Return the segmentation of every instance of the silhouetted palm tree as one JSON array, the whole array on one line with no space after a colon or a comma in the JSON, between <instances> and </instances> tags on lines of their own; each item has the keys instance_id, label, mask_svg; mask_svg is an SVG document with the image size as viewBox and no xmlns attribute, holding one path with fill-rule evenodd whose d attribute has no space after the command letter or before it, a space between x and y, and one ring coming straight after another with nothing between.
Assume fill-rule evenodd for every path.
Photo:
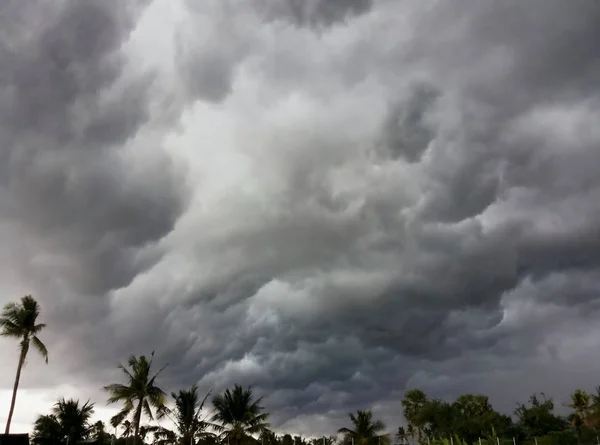
<instances>
[{"instance_id":1,"label":"silhouetted palm tree","mask_svg":"<svg viewBox=\"0 0 600 445\"><path fill-rule=\"evenodd\" d=\"M20 340L20 353L9 412L4 433L9 435L21 373L30 345L37 349L47 363L48 361L48 352L46 347L37 335L44 329L45 324L38 324L37 320L40 314L40 307L35 299L32 296L28 295L21 298L20 304L16 303L11 303L6 305L0 317L0 326L1 330L0 335Z\"/></svg>"},{"instance_id":2,"label":"silhouetted palm tree","mask_svg":"<svg viewBox=\"0 0 600 445\"><path fill-rule=\"evenodd\" d=\"M407 439L407 435L406 431L404 427L400 426L397 431L395 438L397 444L401 445L405 444Z\"/></svg>"},{"instance_id":3,"label":"silhouetted palm tree","mask_svg":"<svg viewBox=\"0 0 600 445\"><path fill-rule=\"evenodd\" d=\"M199 397L197 385L193 385L189 390L181 390L177 393L172 393L171 395L175 401L175 409L165 411L175 424L176 432L163 427L153 427L154 435L157 442L162 445L177 443L183 445L195 445L213 435L205 430L209 424L201 418L201 412L204 406L205 401L209 397L210 391L201 401Z\"/></svg>"},{"instance_id":4,"label":"silhouetted palm tree","mask_svg":"<svg viewBox=\"0 0 600 445\"><path fill-rule=\"evenodd\" d=\"M270 427L267 422L268 414L262 411L265 409L260 405L262 398L254 399L252 387L245 389L239 385L235 385L233 390L226 389L223 394L218 395L213 398L213 406L216 412L211 418L212 426L216 431L220 433L221 438L226 440L232 445L240 445L254 434L259 434Z\"/></svg>"},{"instance_id":5,"label":"silhouetted palm tree","mask_svg":"<svg viewBox=\"0 0 600 445\"><path fill-rule=\"evenodd\" d=\"M151 369L154 353L153 351L149 360L144 356L137 357L132 355L128 361L129 369L120 364L119 367L127 377L127 385L117 383L105 386L104 388L110 395L107 403L122 403L123 407L119 413L111 419L111 423L114 421L120 423L131 414L133 414L134 444L139 436L140 424L143 411L150 419L154 419L152 408L156 410L157 417L160 418L164 415L165 409L166 395L163 390L156 385L156 379L162 371L164 367L159 370L156 374L152 375Z\"/></svg>"},{"instance_id":6,"label":"silhouetted palm tree","mask_svg":"<svg viewBox=\"0 0 600 445\"><path fill-rule=\"evenodd\" d=\"M90 418L94 412L94 404L88 401L81 406L78 400L70 399L69 400L61 399L54 406L50 415L43 415L38 417L34 424L34 429L32 441L37 443L43 441L67 445L70 444L75 444L88 437L92 429L89 423Z\"/></svg>"},{"instance_id":7,"label":"silhouetted palm tree","mask_svg":"<svg viewBox=\"0 0 600 445\"><path fill-rule=\"evenodd\" d=\"M126 419L127 420L122 421L121 426L123 432L122 436L126 438L131 437L132 433L132 425L130 421Z\"/></svg>"},{"instance_id":8,"label":"silhouetted palm tree","mask_svg":"<svg viewBox=\"0 0 600 445\"><path fill-rule=\"evenodd\" d=\"M43 442L47 443L56 443L58 444L63 443L63 439L62 428L55 415L52 414L48 415L40 415L35 421L31 441L35 444Z\"/></svg>"},{"instance_id":9,"label":"silhouetted palm tree","mask_svg":"<svg viewBox=\"0 0 600 445\"><path fill-rule=\"evenodd\" d=\"M337 432L345 435L344 440L344 444L365 445L370 445L389 444L389 436L386 434L379 434L385 429L385 425L381 420L374 421L372 413L370 410L358 410L356 414L349 413L349 417L352 424L352 428L340 428Z\"/></svg>"}]
</instances>

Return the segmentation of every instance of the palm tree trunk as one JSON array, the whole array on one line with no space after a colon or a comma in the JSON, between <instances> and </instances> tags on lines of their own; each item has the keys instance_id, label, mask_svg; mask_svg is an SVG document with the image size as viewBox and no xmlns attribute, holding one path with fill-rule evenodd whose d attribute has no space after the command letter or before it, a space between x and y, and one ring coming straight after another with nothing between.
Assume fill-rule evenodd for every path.
<instances>
[{"instance_id":1,"label":"palm tree trunk","mask_svg":"<svg viewBox=\"0 0 600 445\"><path fill-rule=\"evenodd\" d=\"M28 342L24 339L21 346L21 350L17 369L16 376L13 388L13 392L9 412L5 429L5 434L9 434L16 401L16 397L21 374L22 368L24 363L28 348Z\"/></svg>"},{"instance_id":2,"label":"palm tree trunk","mask_svg":"<svg viewBox=\"0 0 600 445\"><path fill-rule=\"evenodd\" d=\"M135 415L134 423L135 421L134 430L134 438L133 445L137 445L141 419L143 398L139 402Z\"/></svg>"}]
</instances>

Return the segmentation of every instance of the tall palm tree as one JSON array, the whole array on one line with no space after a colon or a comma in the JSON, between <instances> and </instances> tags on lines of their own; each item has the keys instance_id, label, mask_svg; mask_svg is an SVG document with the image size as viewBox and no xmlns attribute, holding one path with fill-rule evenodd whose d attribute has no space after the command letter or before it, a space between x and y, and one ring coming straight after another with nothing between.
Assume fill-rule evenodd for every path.
<instances>
[{"instance_id":1,"label":"tall palm tree","mask_svg":"<svg viewBox=\"0 0 600 445\"><path fill-rule=\"evenodd\" d=\"M195 445L213 435L205 430L209 424L201 418L201 412L207 399L210 395L210 390L201 401L199 397L197 385L193 385L190 389L171 394L175 402L175 408L166 410L167 416L172 420L176 428L176 432L163 427L153 428L155 439L161 444L177 443L183 445Z\"/></svg>"},{"instance_id":2,"label":"tall palm tree","mask_svg":"<svg viewBox=\"0 0 600 445\"><path fill-rule=\"evenodd\" d=\"M9 412L5 429L5 434L9 434L12 419L14 411L17 393L22 369L24 365L30 345L37 349L48 364L48 352L46 347L38 336L46 324L36 323L40 313L40 306L32 296L28 295L21 298L21 303L10 303L5 306L0 319L0 326L1 330L0 335L20 340L20 353Z\"/></svg>"},{"instance_id":3,"label":"tall palm tree","mask_svg":"<svg viewBox=\"0 0 600 445\"><path fill-rule=\"evenodd\" d=\"M345 435L343 443L357 445L370 445L389 444L389 435L385 434L379 434L386 428L384 423L380 420L374 421L372 412L369 410L358 410L356 414L349 412L349 417L352 424L352 428L340 428L337 432Z\"/></svg>"},{"instance_id":4,"label":"tall palm tree","mask_svg":"<svg viewBox=\"0 0 600 445\"><path fill-rule=\"evenodd\" d=\"M268 429L270 425L267 423L268 413L263 412L264 408L260 404L262 397L254 400L253 390L251 386L245 389L241 386L236 384L232 390L226 389L223 394L216 395L212 400L215 413L211 418L212 426L220 435L222 439L227 439L231 445L240 445L254 434L259 434Z\"/></svg>"},{"instance_id":5,"label":"tall palm tree","mask_svg":"<svg viewBox=\"0 0 600 445\"><path fill-rule=\"evenodd\" d=\"M142 413L145 413L151 420L154 419L152 408L156 410L157 417L160 418L165 414L165 408L166 396L165 392L156 385L156 379L166 366L162 368L155 374L151 374L154 353L153 351L149 360L143 355L138 357L131 355L128 361L129 369L122 365L118 365L127 378L127 385L116 383L105 386L103 389L109 393L108 403L122 403L123 407L119 413L110 420L120 423L131 414L133 415L134 443L138 440Z\"/></svg>"},{"instance_id":6,"label":"tall palm tree","mask_svg":"<svg viewBox=\"0 0 600 445\"><path fill-rule=\"evenodd\" d=\"M62 445L76 444L82 440L88 437L92 429L89 421L94 412L94 404L88 401L81 406L79 400L69 399L70 400L60 399L54 406L50 415L39 416L34 423L33 441L37 443L44 441L51 443L58 443Z\"/></svg>"}]
</instances>

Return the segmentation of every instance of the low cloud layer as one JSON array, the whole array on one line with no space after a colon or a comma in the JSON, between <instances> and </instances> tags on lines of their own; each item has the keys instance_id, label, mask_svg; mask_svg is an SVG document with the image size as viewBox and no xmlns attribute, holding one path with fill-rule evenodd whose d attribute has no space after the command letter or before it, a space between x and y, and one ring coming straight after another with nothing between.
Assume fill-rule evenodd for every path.
<instances>
[{"instance_id":1,"label":"low cloud layer","mask_svg":"<svg viewBox=\"0 0 600 445\"><path fill-rule=\"evenodd\" d=\"M467 391L488 393L497 407L508 412L530 392L542 390L560 399L577 387L595 387L600 364L595 358L600 281L600 129L600 47L600 6L596 2L457 0L428 4L415 0L273 2L190 2L111 0L7 2L0 17L0 304L32 292L41 303L47 328L43 336L51 353L48 368L32 357L22 380L23 395L44 410L60 392L104 402L100 387L118 377L115 366L129 355L156 351L158 360L169 363L162 385L171 390L198 382L202 389L220 390L234 383L253 384L264 398L275 426L306 435L337 431L349 410L371 407L393 427L401 422L400 398L407 388L418 387L443 398ZM0 409L6 409L17 357L16 346L2 340ZM36 414L19 400L15 420L23 430Z\"/></svg>"}]
</instances>

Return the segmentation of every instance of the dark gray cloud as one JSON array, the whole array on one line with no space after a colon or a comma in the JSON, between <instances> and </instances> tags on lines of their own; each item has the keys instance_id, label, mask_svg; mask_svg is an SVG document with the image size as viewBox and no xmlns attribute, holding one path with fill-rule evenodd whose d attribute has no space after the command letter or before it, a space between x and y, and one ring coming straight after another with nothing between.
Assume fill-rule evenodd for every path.
<instances>
[{"instance_id":1,"label":"dark gray cloud","mask_svg":"<svg viewBox=\"0 0 600 445\"><path fill-rule=\"evenodd\" d=\"M7 54L1 67L0 133L4 142L1 149L2 219L18 236L27 238L19 273L30 278L26 288L40 297L50 318L62 324L74 319L101 321L109 309L108 291L128 285L136 276L158 260L160 255L146 250L171 231L185 205L184 184L178 181L175 165L162 153L159 141L144 141L143 131L150 118L151 73L135 77L125 72L128 63L121 49L144 6L141 2L87 1L59 2L52 7L46 2L8 4L2 19L20 18L22 26L30 25L29 31L4 36L2 47ZM133 146L148 143L155 146L142 165L129 153ZM45 12L45 20L38 23L38 14ZM61 335L60 328L54 331L57 341ZM70 325L75 331L83 326Z\"/></svg>"},{"instance_id":2,"label":"dark gray cloud","mask_svg":"<svg viewBox=\"0 0 600 445\"><path fill-rule=\"evenodd\" d=\"M310 0L306 1L296 0L287 0L280 2L271 2L267 0L255 0L256 5L265 16L270 19L275 19L282 18L290 21L295 24L300 26L321 27L326 27L346 21L354 16L360 15L369 12L373 6L374 0Z\"/></svg>"},{"instance_id":3,"label":"dark gray cloud","mask_svg":"<svg viewBox=\"0 0 600 445\"><path fill-rule=\"evenodd\" d=\"M141 183L139 174L148 175L148 171L138 173L124 159L125 144L135 137L148 118L148 92L151 87L149 78L127 80L121 77L125 62L119 50L131 24L125 23L124 8L118 1L113 4L85 1L65 5L43 24L38 34L15 48L15 59L3 69L9 82L4 89L10 93L2 105L2 132L7 142L4 147L3 179L11 198L2 211L3 217L28 226L34 236L40 236L50 250L64 249L74 257L72 284L77 283L76 291L86 294L98 294L127 284L139 271L131 257L136 250L168 233L181 209L180 190L163 163L152 184Z\"/></svg>"},{"instance_id":4,"label":"dark gray cloud","mask_svg":"<svg viewBox=\"0 0 600 445\"><path fill-rule=\"evenodd\" d=\"M418 85L410 90L410 96L405 100L398 103L391 107L389 117L384 126L384 144L393 157L403 157L410 162L418 161L434 137L427 120L428 113L437 97L437 92L426 85Z\"/></svg>"},{"instance_id":5,"label":"dark gray cloud","mask_svg":"<svg viewBox=\"0 0 600 445\"><path fill-rule=\"evenodd\" d=\"M348 410L371 407L394 426L399 417L398 399L406 388L419 386L437 396L452 397L464 391L487 392L497 406L508 411L528 392L543 390L560 398L576 387L594 386L600 362L573 370L594 348L600 279L600 181L597 176L600 108L598 37L599 6L589 1L575 8L561 1L500 2L455 0L425 7L422 2L290 2L190 3L169 22L166 3L158 0L146 8L115 0L109 3L64 1L59 8L40 1L34 7L8 3L9 22L32 24L43 7L49 19L36 32L3 34L0 105L2 135L0 193L3 281L11 292L30 287L44 303L57 374L80 384L83 393L99 399L98 387L114 377L114 365L131 353L157 352L157 360L170 363L162 382L171 389L197 382L205 389L220 390L233 383L254 384L274 416L274 425L303 433L328 433L338 428ZM156 34L176 37L158 58L151 43ZM133 60L160 59L154 70L140 70ZM59 381L32 372L40 385L53 386ZM127 47L131 30L145 46Z\"/></svg>"}]
</instances>

